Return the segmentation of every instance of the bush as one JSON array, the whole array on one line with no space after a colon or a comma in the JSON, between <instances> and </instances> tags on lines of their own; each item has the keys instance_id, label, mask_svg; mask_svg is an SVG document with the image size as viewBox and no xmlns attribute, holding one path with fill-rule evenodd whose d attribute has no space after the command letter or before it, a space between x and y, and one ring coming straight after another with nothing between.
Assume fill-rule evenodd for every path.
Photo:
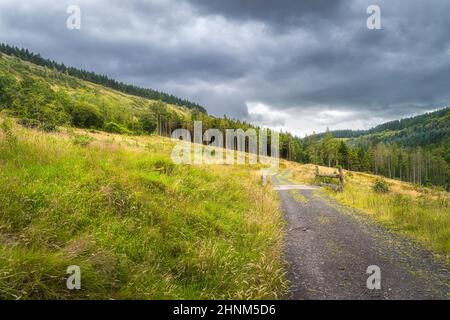
<instances>
[{"instance_id":1,"label":"bush","mask_svg":"<svg viewBox=\"0 0 450 320\"><path fill-rule=\"evenodd\" d=\"M389 192L389 185L384 179L378 178L374 183L372 186L373 191L377 193L385 193Z\"/></svg>"},{"instance_id":2,"label":"bush","mask_svg":"<svg viewBox=\"0 0 450 320\"><path fill-rule=\"evenodd\" d=\"M127 128L132 132L135 134L143 134L144 132L142 123L138 120L140 119L134 117L132 120L127 123Z\"/></svg>"},{"instance_id":3,"label":"bush","mask_svg":"<svg viewBox=\"0 0 450 320\"><path fill-rule=\"evenodd\" d=\"M109 122L104 126L104 130L107 132L111 133L124 134L129 134L132 132L127 129L113 122Z\"/></svg>"},{"instance_id":4,"label":"bush","mask_svg":"<svg viewBox=\"0 0 450 320\"><path fill-rule=\"evenodd\" d=\"M90 136L85 134L75 134L73 142L75 145L86 146L90 144L93 140L94 139Z\"/></svg>"},{"instance_id":5,"label":"bush","mask_svg":"<svg viewBox=\"0 0 450 320\"><path fill-rule=\"evenodd\" d=\"M9 109L2 109L0 112L0 114L5 116L8 117L15 117L17 116L17 112L13 110Z\"/></svg>"},{"instance_id":6,"label":"bush","mask_svg":"<svg viewBox=\"0 0 450 320\"><path fill-rule=\"evenodd\" d=\"M51 122L42 122L38 120L34 119L26 118L21 118L19 119L18 119L17 123L27 128L38 129L47 132L53 132L58 131L56 124L55 124Z\"/></svg>"},{"instance_id":7,"label":"bush","mask_svg":"<svg viewBox=\"0 0 450 320\"><path fill-rule=\"evenodd\" d=\"M21 125L27 128L37 128L41 125L40 121L39 121L35 119L23 118L19 118L17 122Z\"/></svg>"},{"instance_id":8,"label":"bush","mask_svg":"<svg viewBox=\"0 0 450 320\"><path fill-rule=\"evenodd\" d=\"M11 145L15 145L17 142L17 137L14 135L13 130L13 124L11 120L9 119L5 119L4 121L0 123L0 127L1 131L5 134L6 138L6 141Z\"/></svg>"},{"instance_id":9,"label":"bush","mask_svg":"<svg viewBox=\"0 0 450 320\"><path fill-rule=\"evenodd\" d=\"M100 128L103 126L104 120L97 107L91 104L85 103L76 103L70 112L72 117L72 124L77 127L86 128Z\"/></svg>"},{"instance_id":10,"label":"bush","mask_svg":"<svg viewBox=\"0 0 450 320\"><path fill-rule=\"evenodd\" d=\"M161 158L154 161L153 166L155 169L157 171L164 174L170 175L172 174L175 167L174 163L170 160L165 158Z\"/></svg>"},{"instance_id":11,"label":"bush","mask_svg":"<svg viewBox=\"0 0 450 320\"><path fill-rule=\"evenodd\" d=\"M149 133L154 133L157 127L157 121L154 115L149 113L145 114L143 114L139 119L139 121L141 125L144 132Z\"/></svg>"},{"instance_id":12,"label":"bush","mask_svg":"<svg viewBox=\"0 0 450 320\"><path fill-rule=\"evenodd\" d=\"M46 122L44 123L42 123L39 127L40 130L47 132L54 132L58 131L57 127L54 123Z\"/></svg>"},{"instance_id":13,"label":"bush","mask_svg":"<svg viewBox=\"0 0 450 320\"><path fill-rule=\"evenodd\" d=\"M14 99L14 95L17 90L17 81L14 76L13 76L9 74L0 74L0 109L7 108L11 106Z\"/></svg>"}]
</instances>

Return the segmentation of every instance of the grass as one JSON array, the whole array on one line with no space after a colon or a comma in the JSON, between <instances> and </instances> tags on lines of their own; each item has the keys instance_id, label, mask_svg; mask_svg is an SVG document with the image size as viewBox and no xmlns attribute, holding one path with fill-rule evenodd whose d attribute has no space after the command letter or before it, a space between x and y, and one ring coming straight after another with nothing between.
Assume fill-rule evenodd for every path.
<instances>
[{"instance_id":1,"label":"grass","mask_svg":"<svg viewBox=\"0 0 450 320\"><path fill-rule=\"evenodd\" d=\"M297 190L289 190L288 193L298 202L304 205L308 203L308 199L304 196Z\"/></svg>"},{"instance_id":2,"label":"grass","mask_svg":"<svg viewBox=\"0 0 450 320\"><path fill-rule=\"evenodd\" d=\"M346 171L346 184L343 192L337 192L326 189L327 194L342 204L356 209L362 214L366 215L393 230L420 242L437 254L443 256L449 263L450 249L450 197L448 193L442 190L415 186L407 183L389 179L385 179L389 185L390 191L386 193L377 193L371 188L379 177L374 175ZM286 166L292 170L291 179L299 182L312 184L314 180L314 166L290 163ZM333 173L335 169L320 167L320 172Z\"/></svg>"},{"instance_id":3,"label":"grass","mask_svg":"<svg viewBox=\"0 0 450 320\"><path fill-rule=\"evenodd\" d=\"M58 133L46 133L21 127L8 119L0 119L0 274L0 299L259 299L274 299L283 297L286 291L285 269L282 261L281 248L283 225L276 196L269 186L262 188L257 168L250 166L195 166L173 165L169 157L172 146L171 140L159 137L129 137L103 133L61 128ZM66 290L66 270L69 265L81 266L81 290Z\"/></svg>"}]
</instances>

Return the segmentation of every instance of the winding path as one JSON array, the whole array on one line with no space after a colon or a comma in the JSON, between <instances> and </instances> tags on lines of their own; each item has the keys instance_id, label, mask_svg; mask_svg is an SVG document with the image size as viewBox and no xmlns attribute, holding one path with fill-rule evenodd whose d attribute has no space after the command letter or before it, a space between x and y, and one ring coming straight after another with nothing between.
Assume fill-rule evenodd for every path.
<instances>
[{"instance_id":1,"label":"winding path","mask_svg":"<svg viewBox=\"0 0 450 320\"><path fill-rule=\"evenodd\" d=\"M280 174L271 178L278 191L287 224L287 232L285 244L285 254L290 267L289 272L291 299L450 299L450 276L449 269L435 260L432 254L407 240L347 208L341 206L324 196L319 196L315 190L309 186L293 185ZM366 283L369 276L366 269L372 265L378 266L381 271L381 289L367 289Z\"/></svg>"}]
</instances>

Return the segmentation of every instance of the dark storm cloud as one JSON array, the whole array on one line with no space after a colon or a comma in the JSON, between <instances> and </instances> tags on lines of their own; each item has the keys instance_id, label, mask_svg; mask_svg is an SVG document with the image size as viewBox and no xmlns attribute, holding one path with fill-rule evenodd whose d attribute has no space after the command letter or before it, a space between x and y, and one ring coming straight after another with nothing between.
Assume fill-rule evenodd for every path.
<instances>
[{"instance_id":1,"label":"dark storm cloud","mask_svg":"<svg viewBox=\"0 0 450 320\"><path fill-rule=\"evenodd\" d=\"M450 104L450 20L446 17L450 11L450 2L445 0L429 2L416 0L376 1L382 11L382 30L367 30L366 25L366 8L373 2L364 0L338 1L297 0L269 1L232 0L140 1L56 1L38 0L32 2L23 0L12 1L0 0L0 37L2 41L28 48L45 56L71 65L106 74L120 80L169 92L201 103L213 114L247 118L258 123L281 127L299 133L323 130L328 126L335 128L368 126L383 121L430 110ZM76 32L65 28L66 9L69 4L78 4L82 11L82 28Z\"/></svg>"},{"instance_id":2,"label":"dark storm cloud","mask_svg":"<svg viewBox=\"0 0 450 320\"><path fill-rule=\"evenodd\" d=\"M220 0L187 0L191 3L203 14L218 14L234 20L255 20L260 21L270 26L283 27L292 27L298 24L308 22L307 18L324 19L330 19L338 15L344 0L304 0L300 1L290 0L266 1L258 0L230 0L226 1Z\"/></svg>"}]
</instances>

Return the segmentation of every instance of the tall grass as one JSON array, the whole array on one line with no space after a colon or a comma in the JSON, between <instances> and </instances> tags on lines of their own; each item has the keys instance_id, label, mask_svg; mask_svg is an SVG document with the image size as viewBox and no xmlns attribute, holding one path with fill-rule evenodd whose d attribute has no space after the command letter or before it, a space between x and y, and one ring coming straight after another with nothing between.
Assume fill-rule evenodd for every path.
<instances>
[{"instance_id":1,"label":"tall grass","mask_svg":"<svg viewBox=\"0 0 450 320\"><path fill-rule=\"evenodd\" d=\"M273 190L259 186L259 179L253 167L213 166L201 167L173 165L169 157L172 145L169 139L154 137L126 137L62 129L60 133L44 133L23 128L0 119L3 128L0 132L0 299L89 299L168 299L179 298L186 299L237 298L248 299L281 298L286 290L285 275L281 257L282 221ZM69 265L79 265L81 269L81 291L66 290L66 270Z\"/></svg>"}]
</instances>

